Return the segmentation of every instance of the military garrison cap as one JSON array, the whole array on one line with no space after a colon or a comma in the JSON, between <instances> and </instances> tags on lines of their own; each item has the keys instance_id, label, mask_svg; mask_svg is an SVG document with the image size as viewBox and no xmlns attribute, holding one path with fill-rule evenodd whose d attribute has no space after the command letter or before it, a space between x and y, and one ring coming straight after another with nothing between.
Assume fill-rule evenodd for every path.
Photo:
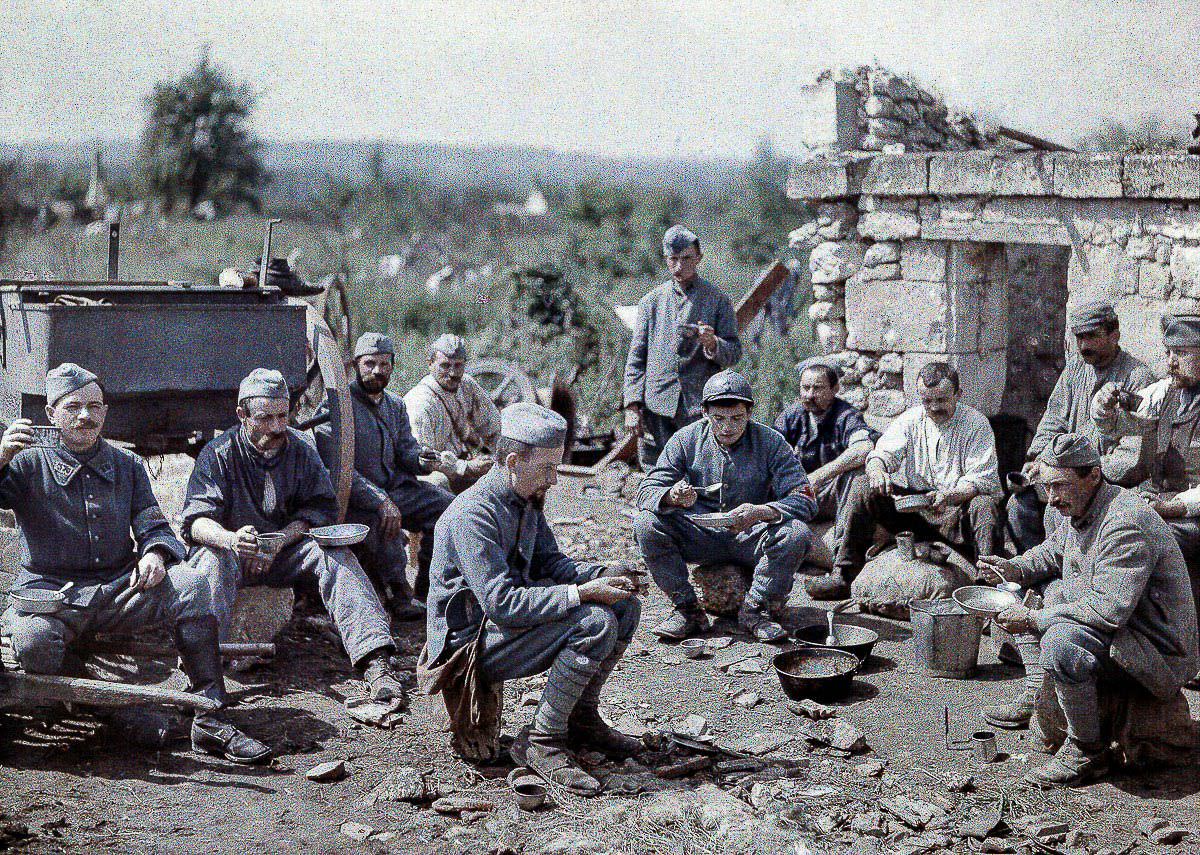
<instances>
[{"instance_id":1,"label":"military garrison cap","mask_svg":"<svg viewBox=\"0 0 1200 855\"><path fill-rule=\"evenodd\" d=\"M749 381L740 373L730 370L726 370L713 375L704 385L702 397L702 403L707 404L720 401L735 400L753 404L753 393Z\"/></svg>"},{"instance_id":2,"label":"military garrison cap","mask_svg":"<svg viewBox=\"0 0 1200 855\"><path fill-rule=\"evenodd\" d=\"M1095 300L1079 304L1068 312L1068 328L1073 335L1080 335L1092 332L1110 323L1118 320L1115 310L1109 302L1102 300Z\"/></svg>"},{"instance_id":3,"label":"military garrison cap","mask_svg":"<svg viewBox=\"0 0 1200 855\"><path fill-rule=\"evenodd\" d=\"M1102 464L1098 447L1092 439L1077 433L1067 433L1054 436L1037 457L1038 462L1054 468L1098 467Z\"/></svg>"},{"instance_id":4,"label":"military garrison cap","mask_svg":"<svg viewBox=\"0 0 1200 855\"><path fill-rule=\"evenodd\" d=\"M1165 347L1188 347L1193 348L1200 347L1200 316L1173 316L1168 314L1163 316L1162 321L1163 343Z\"/></svg>"},{"instance_id":5,"label":"military garrison cap","mask_svg":"<svg viewBox=\"0 0 1200 855\"><path fill-rule=\"evenodd\" d=\"M464 340L459 336L447 333L440 336L429 345L429 357L432 358L434 353L440 353L451 359L466 359L466 346Z\"/></svg>"},{"instance_id":6,"label":"military garrison cap","mask_svg":"<svg viewBox=\"0 0 1200 855\"><path fill-rule=\"evenodd\" d=\"M699 248L699 239L694 233L685 227L678 225L673 225L663 235L663 251L665 255L679 254L694 246Z\"/></svg>"},{"instance_id":7,"label":"military garrison cap","mask_svg":"<svg viewBox=\"0 0 1200 855\"><path fill-rule=\"evenodd\" d=\"M363 356L380 354L395 355L395 349L392 339L386 335L374 332L366 332L359 337L355 345L353 356L356 359Z\"/></svg>"},{"instance_id":8,"label":"military garrison cap","mask_svg":"<svg viewBox=\"0 0 1200 855\"><path fill-rule=\"evenodd\" d=\"M549 409L533 403L519 402L508 405L501 411L501 435L506 438L539 448L556 448L565 445L568 426L566 420L559 414Z\"/></svg>"},{"instance_id":9,"label":"military garrison cap","mask_svg":"<svg viewBox=\"0 0 1200 855\"><path fill-rule=\"evenodd\" d=\"M238 398L239 402L250 398L289 399L289 392L287 384L281 372L272 369L256 368L243 379L239 387Z\"/></svg>"},{"instance_id":10,"label":"military garrison cap","mask_svg":"<svg viewBox=\"0 0 1200 855\"><path fill-rule=\"evenodd\" d=\"M46 399L48 404L52 406L65 396L92 383L98 383L98 376L76 364L67 362L59 365L48 373L46 379Z\"/></svg>"}]
</instances>

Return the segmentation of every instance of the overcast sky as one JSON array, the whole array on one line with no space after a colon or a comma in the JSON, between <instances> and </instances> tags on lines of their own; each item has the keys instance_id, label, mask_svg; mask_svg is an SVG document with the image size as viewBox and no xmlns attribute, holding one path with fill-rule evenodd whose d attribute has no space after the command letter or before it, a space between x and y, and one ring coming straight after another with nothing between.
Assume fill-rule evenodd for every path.
<instances>
[{"instance_id":1,"label":"overcast sky","mask_svg":"<svg viewBox=\"0 0 1200 855\"><path fill-rule=\"evenodd\" d=\"M1186 135L1200 106L1200 3L1191 0L1130 2L1069 0L850 2L577 2L371 2L364 0L270 0L223 2L189 0L0 0L0 140L14 142L133 137L141 127L144 97L156 81L178 75L194 62L202 43L212 43L212 56L262 93L255 128L266 138L422 140L469 144L512 143L622 155L744 155L767 133L785 150L797 149L795 112L802 87L822 68L874 63L912 74L945 95L953 105L991 115L1006 124L1068 143L1106 117L1132 122L1153 114Z\"/></svg>"}]
</instances>

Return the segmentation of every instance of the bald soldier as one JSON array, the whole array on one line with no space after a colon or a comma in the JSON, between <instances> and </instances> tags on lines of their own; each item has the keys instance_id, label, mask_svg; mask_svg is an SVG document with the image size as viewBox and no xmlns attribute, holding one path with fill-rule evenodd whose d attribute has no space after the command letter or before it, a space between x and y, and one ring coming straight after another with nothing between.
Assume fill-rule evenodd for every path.
<instances>
[{"instance_id":1,"label":"bald soldier","mask_svg":"<svg viewBox=\"0 0 1200 855\"><path fill-rule=\"evenodd\" d=\"M414 437L421 447L438 453L438 458L433 467L435 471L422 479L445 487L455 494L462 492L490 469L495 460L491 452L500 433L500 413L490 397L473 377L466 373L466 344L458 335L443 334L428 347L429 372L404 397Z\"/></svg>"},{"instance_id":2,"label":"bald soldier","mask_svg":"<svg viewBox=\"0 0 1200 855\"><path fill-rule=\"evenodd\" d=\"M204 576L181 562L185 553L155 499L142 459L109 443L101 436L108 409L97 375L77 365L66 362L48 373L46 380L46 417L60 432L60 440L40 444L28 419L17 419L4 433L0 446L0 507L14 511L23 542L22 568L11 590L60 590L70 583L69 607L55 614L25 614L10 607L4 618L16 660L27 673L58 674L71 670L71 647L96 632L133 632L160 626L171 631L190 690L225 705L227 701L218 642L218 625L211 612L210 589ZM246 764L268 760L270 748L240 732L217 714L198 712L192 721L192 748Z\"/></svg>"},{"instance_id":3,"label":"bald soldier","mask_svg":"<svg viewBox=\"0 0 1200 855\"><path fill-rule=\"evenodd\" d=\"M806 523L817 513L817 502L803 468L780 433L751 419L753 396L749 381L735 371L723 371L710 378L703 389L703 419L684 428L669 439L657 464L641 482L637 499L640 511L634 523L637 540L650 575L671 601L675 609L653 632L661 638L677 641L707 630L708 622L688 577L687 562L728 562L752 568L751 584L737 615L740 627L757 640L772 642L786 637L784 629L770 616L770 606L787 601L796 572L811 546L812 534ZM730 514L733 524L720 529L704 525L696 518L715 512Z\"/></svg>"},{"instance_id":4,"label":"bald soldier","mask_svg":"<svg viewBox=\"0 0 1200 855\"><path fill-rule=\"evenodd\" d=\"M705 382L718 371L732 367L741 359L742 351L734 309L728 296L696 273L702 257L699 239L690 231L679 225L670 227L663 237L663 252L672 279L652 289L639 303L624 376L625 426L640 436L639 457L644 471L653 466L667 441L677 430L701 417L701 394Z\"/></svg>"},{"instance_id":5,"label":"bald soldier","mask_svg":"<svg viewBox=\"0 0 1200 855\"><path fill-rule=\"evenodd\" d=\"M1092 420L1090 407L1092 397L1100 388L1109 384L1126 391L1136 391L1154 383L1154 375L1143 363L1121 348L1119 322L1114 308L1107 301L1093 301L1076 306L1068 313L1067 326L1076 343L1077 355L1071 354L1054 387L1027 453L1022 475L1028 480L1036 477L1037 457L1056 436L1065 433L1080 433L1097 441L1102 457L1102 468L1108 481L1131 486L1128 480L1137 461L1139 443L1101 434ZM1046 507L1030 484L1013 492L1008 502L1007 513L1011 533L1017 552L1025 552L1045 538L1044 518Z\"/></svg>"},{"instance_id":6,"label":"bald soldier","mask_svg":"<svg viewBox=\"0 0 1200 855\"><path fill-rule=\"evenodd\" d=\"M348 548L321 547L306 535L310 528L335 524L339 511L332 483L316 449L288 424L291 398L281 372L259 368L251 372L239 386L237 414L240 423L208 443L199 454L187 487L181 522L183 537L194 547L189 562L207 576L211 585L213 609L223 632L227 634L240 587L257 584L284 588L306 581L315 584L353 665L357 667L376 701L406 701L406 693L390 662L395 646L384 608L360 564ZM282 535L276 544L260 537L269 534Z\"/></svg>"},{"instance_id":7,"label":"bald soldier","mask_svg":"<svg viewBox=\"0 0 1200 855\"><path fill-rule=\"evenodd\" d=\"M1127 675L1158 699L1171 699L1200 667L1196 611L1182 554L1160 515L1135 493L1104 481L1099 450L1089 437L1069 433L1056 436L1039 456L1038 479L1046 489L1049 506L1065 518L1042 544L1011 560L983 555L978 563L988 581L1010 580L1028 588L1050 580L1043 608L1010 607L996 617L998 624L1021 639L1037 638L1036 656L1027 658L1026 690L1008 709L988 708L989 721L1000 712L1016 727L1018 716L1030 720L1042 672L1047 672L1067 723L1067 739L1050 762L1026 775L1026 781L1043 786L1071 786L1102 776L1109 768L1109 753L1098 710L1097 682L1104 674Z\"/></svg>"},{"instance_id":8,"label":"bald soldier","mask_svg":"<svg viewBox=\"0 0 1200 855\"><path fill-rule=\"evenodd\" d=\"M532 724L513 744L514 759L548 780L582 796L598 794L602 785L579 767L572 750L588 747L619 756L635 753L642 743L607 726L598 711L601 689L626 649L641 616L630 569L578 563L561 553L542 509L547 490L556 483L557 468L563 457L567 425L560 415L534 404L514 403L503 410L496 466L453 502L436 527L423 665L434 669L467 644L480 641L478 667L489 684L548 672L547 683L535 710Z\"/></svg>"},{"instance_id":9,"label":"bald soldier","mask_svg":"<svg viewBox=\"0 0 1200 855\"><path fill-rule=\"evenodd\" d=\"M349 388L354 413L355 457L347 519L372 527L369 538L356 548L367 570L385 590L388 607L397 620L414 620L423 614L423 609L414 599L414 592L407 579L407 542L404 530L421 532L418 566L415 580L415 598L423 601L427 590L434 525L454 496L445 488L418 480L429 471L414 437L403 398L387 390L393 371L395 349L390 337L371 331L360 336L354 348L355 377ZM328 465L337 457L330 422L323 422L313 431L323 458ZM318 417L327 410L327 401Z\"/></svg>"}]
</instances>

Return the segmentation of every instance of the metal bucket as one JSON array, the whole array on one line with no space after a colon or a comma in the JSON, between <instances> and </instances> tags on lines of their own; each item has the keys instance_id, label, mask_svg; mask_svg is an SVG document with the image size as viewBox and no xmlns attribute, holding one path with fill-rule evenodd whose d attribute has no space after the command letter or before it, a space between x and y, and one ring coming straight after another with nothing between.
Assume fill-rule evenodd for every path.
<instances>
[{"instance_id":1,"label":"metal bucket","mask_svg":"<svg viewBox=\"0 0 1200 855\"><path fill-rule=\"evenodd\" d=\"M950 599L913 601L910 605L910 615L912 630L912 663L935 677L968 678L977 667L981 637L986 618L969 612Z\"/></svg>"}]
</instances>

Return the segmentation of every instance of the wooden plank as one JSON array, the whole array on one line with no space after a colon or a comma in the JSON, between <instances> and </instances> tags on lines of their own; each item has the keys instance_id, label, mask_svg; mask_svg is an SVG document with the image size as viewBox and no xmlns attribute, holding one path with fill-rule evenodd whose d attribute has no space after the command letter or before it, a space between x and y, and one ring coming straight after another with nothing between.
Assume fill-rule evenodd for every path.
<instances>
[{"instance_id":1,"label":"wooden plank","mask_svg":"<svg viewBox=\"0 0 1200 855\"><path fill-rule=\"evenodd\" d=\"M168 646L151 642L111 640L106 639L93 641L87 645L87 652L99 652L120 653L135 657L175 656L175 650ZM254 656L273 657L277 654L276 645L272 643L221 643L219 647L222 656L233 657Z\"/></svg>"},{"instance_id":2,"label":"wooden plank","mask_svg":"<svg viewBox=\"0 0 1200 855\"><path fill-rule=\"evenodd\" d=\"M1030 146L1036 149L1054 152L1071 152L1075 150L1022 131L1001 126L996 129L997 134L1007 138Z\"/></svg>"},{"instance_id":3,"label":"wooden plank","mask_svg":"<svg viewBox=\"0 0 1200 855\"><path fill-rule=\"evenodd\" d=\"M147 703L178 706L204 711L211 711L220 708L216 701L200 695L152 686L144 686L88 679L14 672L4 674L5 685L0 690L0 707L19 707L44 705L49 702L63 702L99 706L118 707Z\"/></svg>"},{"instance_id":4,"label":"wooden plank","mask_svg":"<svg viewBox=\"0 0 1200 855\"><path fill-rule=\"evenodd\" d=\"M774 264L764 270L751 288L739 301L734 309L739 329L743 328L757 316L774 292L787 277L790 271L782 262L776 260Z\"/></svg>"}]
</instances>

